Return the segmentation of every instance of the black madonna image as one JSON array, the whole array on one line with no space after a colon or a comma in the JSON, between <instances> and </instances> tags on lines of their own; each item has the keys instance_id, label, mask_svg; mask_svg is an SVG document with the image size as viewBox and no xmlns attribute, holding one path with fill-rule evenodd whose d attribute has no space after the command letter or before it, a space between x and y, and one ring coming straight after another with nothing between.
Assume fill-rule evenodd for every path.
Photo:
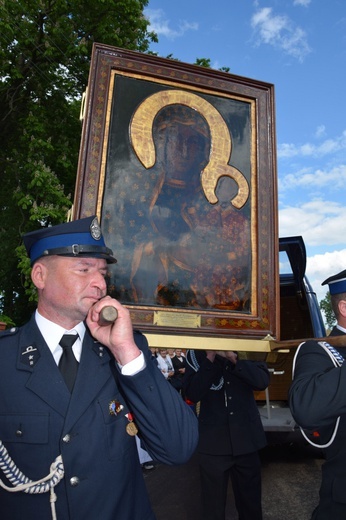
<instances>
[{"instance_id":1,"label":"black madonna image","mask_svg":"<svg viewBox=\"0 0 346 520\"><path fill-rule=\"evenodd\" d=\"M251 126L251 103L171 88L163 88L149 82L136 82L142 83L136 106L116 103L116 96L129 87L126 78L119 78L114 88L115 93L108 146L103 211L104 232L118 259L116 278L111 279L110 292L126 304L160 307L167 306L189 309L214 310L247 313L251 312L252 280L253 209L251 201L253 141Z\"/></svg>"}]
</instances>

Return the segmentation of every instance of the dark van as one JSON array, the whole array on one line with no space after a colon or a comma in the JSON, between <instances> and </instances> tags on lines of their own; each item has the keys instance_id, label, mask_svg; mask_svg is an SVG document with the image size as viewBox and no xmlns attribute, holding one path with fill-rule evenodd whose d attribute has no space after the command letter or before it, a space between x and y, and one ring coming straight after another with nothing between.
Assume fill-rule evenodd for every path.
<instances>
[{"instance_id":1,"label":"dark van","mask_svg":"<svg viewBox=\"0 0 346 520\"><path fill-rule=\"evenodd\" d=\"M302 236L295 236L286 238L280 238L279 245L280 256L279 260L280 266L280 341L291 340L326 336L326 331L316 294L313 290L306 276L306 250ZM270 385L266 392L258 392L256 396L260 409L263 424L266 431L287 431L294 430L296 426L289 410L287 401L289 388L292 378L292 365L295 349L281 349L267 354L266 359L271 375Z\"/></svg>"}]
</instances>

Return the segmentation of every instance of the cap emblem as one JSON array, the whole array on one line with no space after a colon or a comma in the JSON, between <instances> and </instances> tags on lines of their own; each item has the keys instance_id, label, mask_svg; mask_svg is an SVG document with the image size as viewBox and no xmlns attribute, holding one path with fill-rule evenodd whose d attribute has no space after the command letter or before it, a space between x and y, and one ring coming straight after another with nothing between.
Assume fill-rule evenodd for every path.
<instances>
[{"instance_id":1,"label":"cap emblem","mask_svg":"<svg viewBox=\"0 0 346 520\"><path fill-rule=\"evenodd\" d=\"M92 221L90 225L90 231L91 235L94 240L100 240L102 235L101 229L99 224L98 221L97 217L95 217Z\"/></svg>"}]
</instances>

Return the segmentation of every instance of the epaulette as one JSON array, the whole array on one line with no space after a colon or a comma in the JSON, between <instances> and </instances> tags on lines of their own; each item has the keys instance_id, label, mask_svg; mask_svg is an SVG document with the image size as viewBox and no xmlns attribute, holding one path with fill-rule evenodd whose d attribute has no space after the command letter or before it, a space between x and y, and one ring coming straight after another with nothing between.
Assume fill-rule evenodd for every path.
<instances>
[{"instance_id":1,"label":"epaulette","mask_svg":"<svg viewBox=\"0 0 346 520\"><path fill-rule=\"evenodd\" d=\"M13 328L2 330L4 331L0 331L0 340L9 336L12 336L18 333L19 329L19 327L11 327Z\"/></svg>"}]
</instances>

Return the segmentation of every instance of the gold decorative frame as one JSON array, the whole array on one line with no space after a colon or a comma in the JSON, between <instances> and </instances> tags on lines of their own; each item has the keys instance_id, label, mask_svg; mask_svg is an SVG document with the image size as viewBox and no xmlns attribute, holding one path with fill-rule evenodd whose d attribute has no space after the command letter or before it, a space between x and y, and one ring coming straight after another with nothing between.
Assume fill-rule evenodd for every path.
<instances>
[{"instance_id":1,"label":"gold decorative frame","mask_svg":"<svg viewBox=\"0 0 346 520\"><path fill-rule=\"evenodd\" d=\"M134 326L154 335L263 339L268 335L279 339L278 292L279 283L278 264L277 202L274 107L274 87L270 84L153 56L95 44L93 51L86 102L75 196L73 219L97 213L106 242L118 259L118 263L110 267L110 293L129 307ZM189 171L177 152L168 163L169 146L178 147L189 147L186 155L193 165ZM227 191L227 185L236 186L236 190Z\"/></svg>"}]
</instances>

